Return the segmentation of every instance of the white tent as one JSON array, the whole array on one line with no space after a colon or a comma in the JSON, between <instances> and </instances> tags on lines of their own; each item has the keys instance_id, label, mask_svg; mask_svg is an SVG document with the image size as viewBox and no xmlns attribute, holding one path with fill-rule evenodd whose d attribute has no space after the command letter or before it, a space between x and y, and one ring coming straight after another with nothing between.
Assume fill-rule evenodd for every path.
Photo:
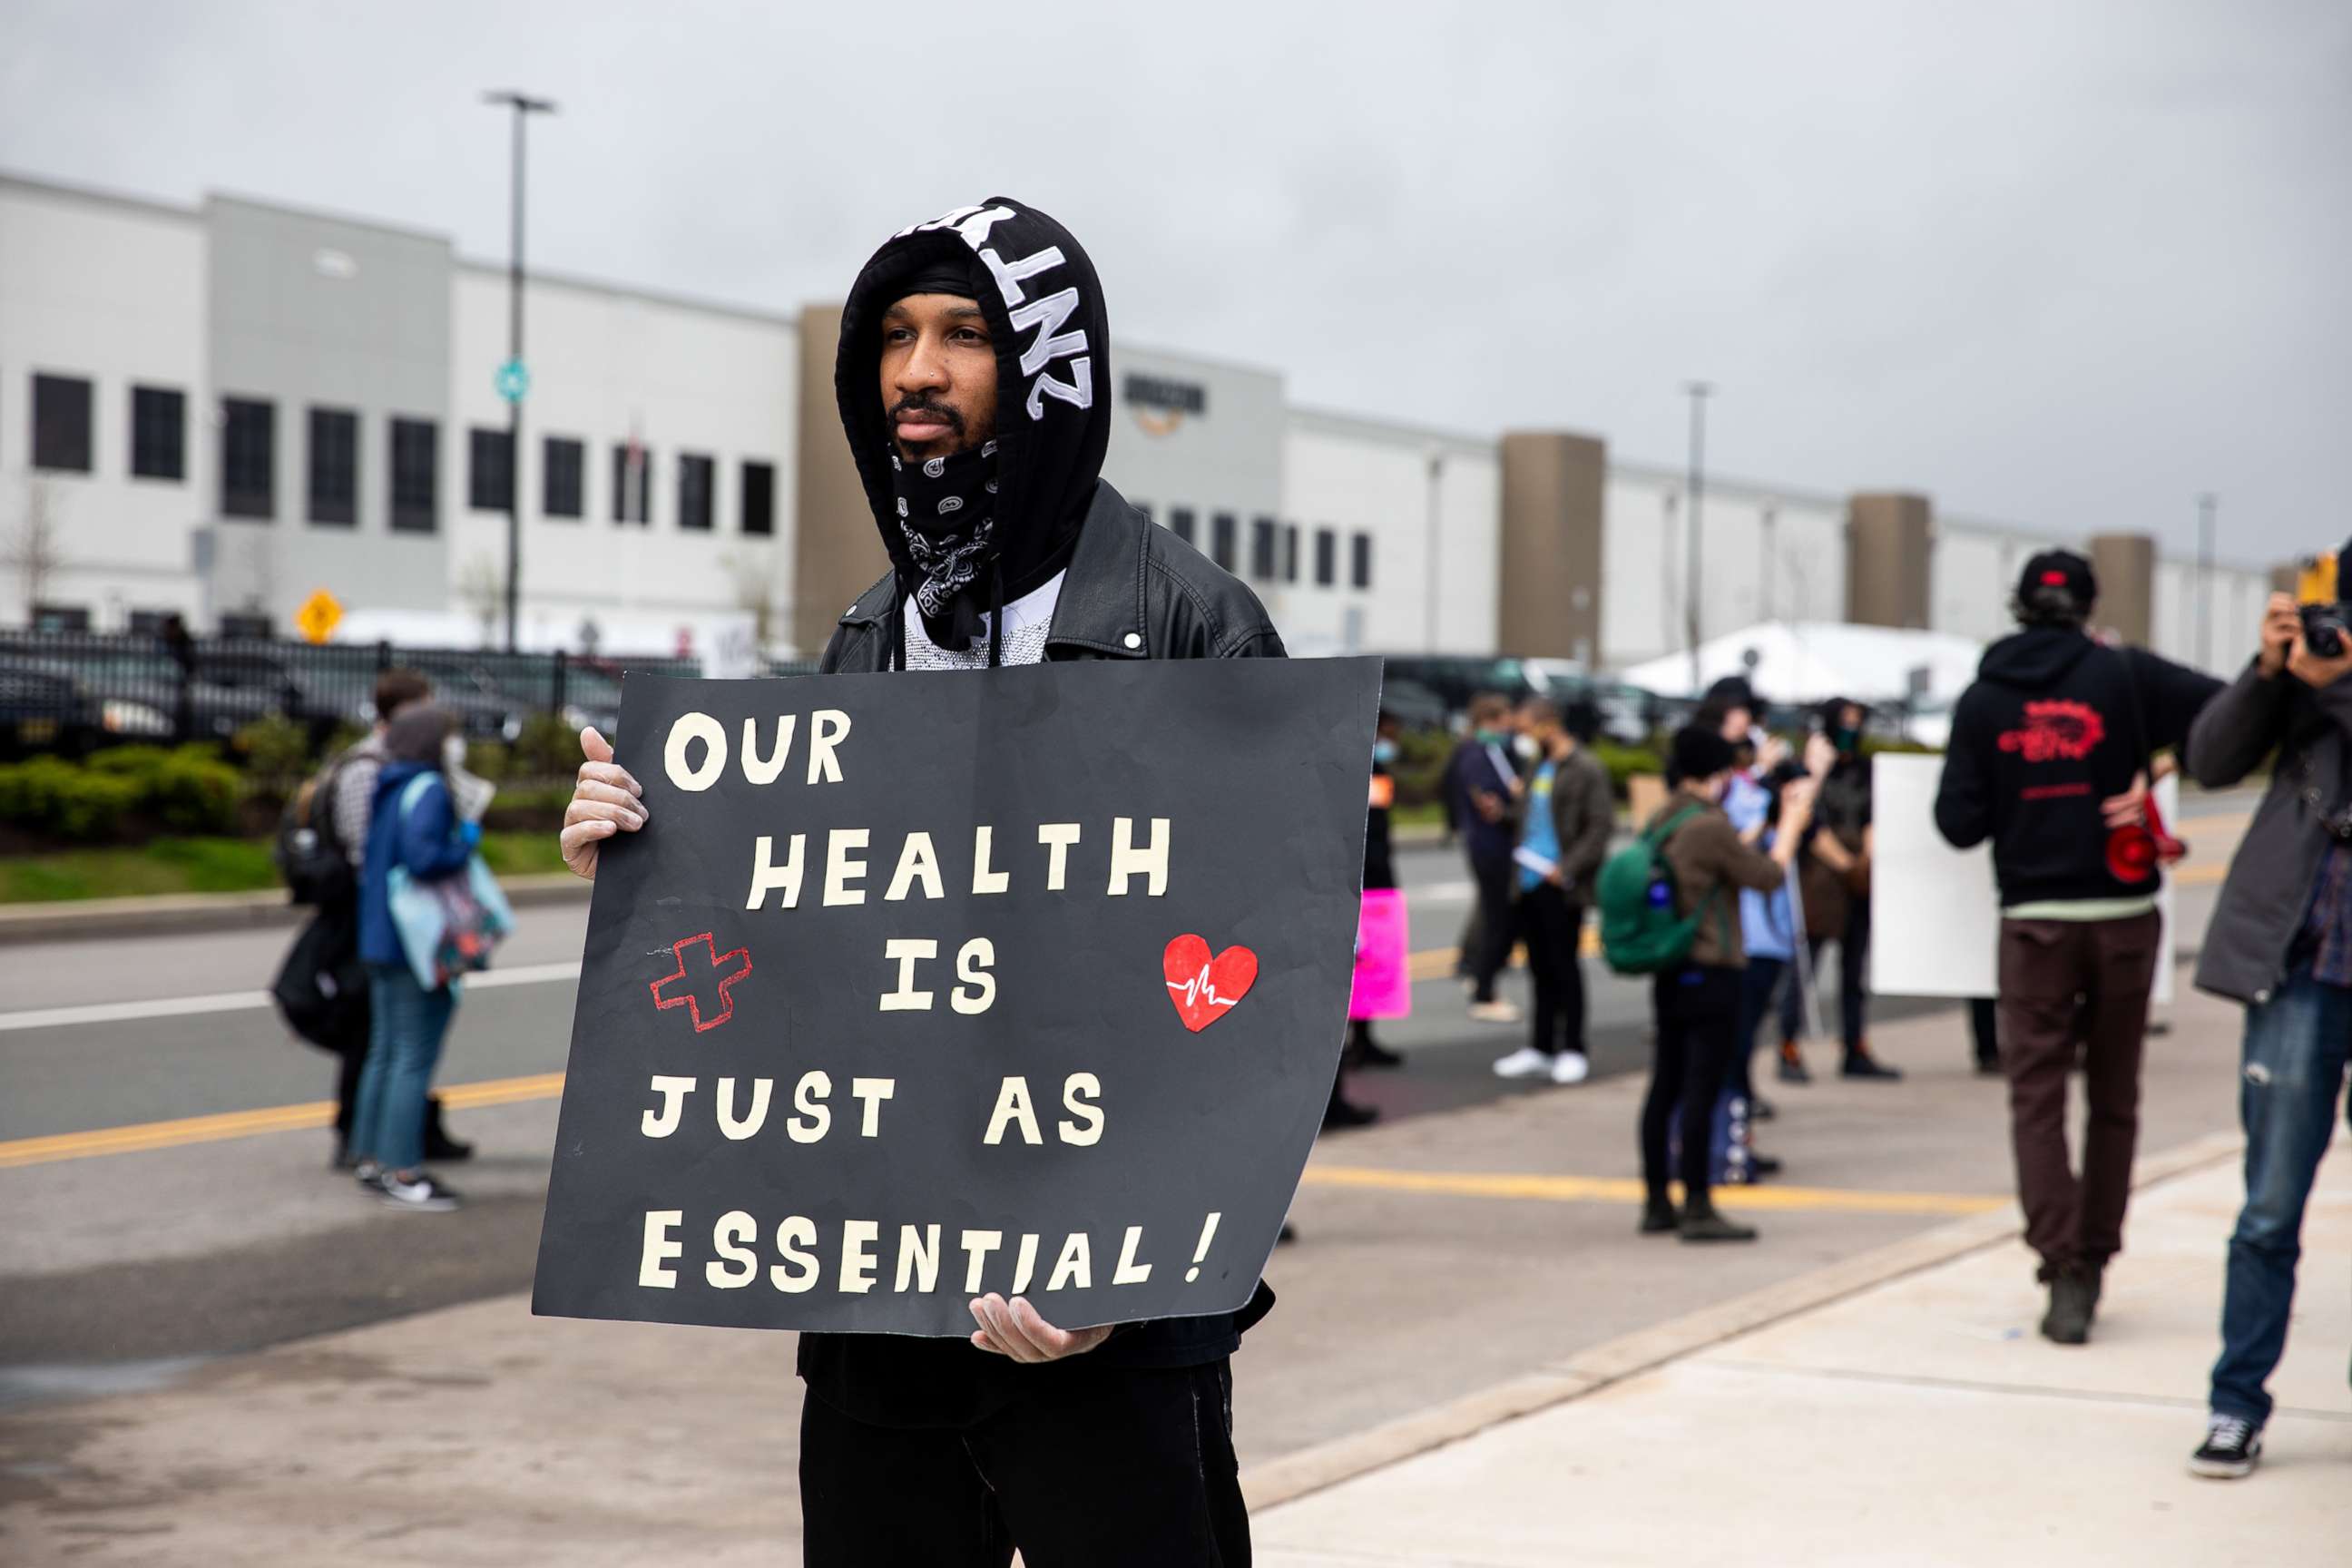
<instances>
[{"instance_id":1,"label":"white tent","mask_svg":"<svg viewBox=\"0 0 2352 1568\"><path fill-rule=\"evenodd\" d=\"M1696 697L1715 679L1745 674L1763 698L1775 704L1804 704L1843 695L1867 703L1891 703L1915 697L1928 707L1947 706L1973 680L1983 648L1971 639L1947 633L1816 622L1772 622L1707 640L1698 649L1698 685L1692 687L1692 661L1686 652L1664 656L1619 671L1620 679L1667 697Z\"/></svg>"}]
</instances>

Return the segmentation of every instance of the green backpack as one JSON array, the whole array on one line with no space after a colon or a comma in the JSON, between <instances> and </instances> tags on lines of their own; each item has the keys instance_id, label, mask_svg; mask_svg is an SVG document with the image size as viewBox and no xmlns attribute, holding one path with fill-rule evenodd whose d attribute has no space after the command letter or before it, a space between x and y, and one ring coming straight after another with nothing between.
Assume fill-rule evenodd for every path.
<instances>
[{"instance_id":1,"label":"green backpack","mask_svg":"<svg viewBox=\"0 0 2352 1568\"><path fill-rule=\"evenodd\" d=\"M1716 905L1722 889L1713 889L1689 918L1679 915L1674 874L1664 855L1666 843L1684 824L1704 809L1690 804L1656 824L1607 860L1599 874L1596 894L1601 944L1607 963L1618 973L1631 975L1654 973L1677 967L1692 950L1700 925Z\"/></svg>"}]
</instances>

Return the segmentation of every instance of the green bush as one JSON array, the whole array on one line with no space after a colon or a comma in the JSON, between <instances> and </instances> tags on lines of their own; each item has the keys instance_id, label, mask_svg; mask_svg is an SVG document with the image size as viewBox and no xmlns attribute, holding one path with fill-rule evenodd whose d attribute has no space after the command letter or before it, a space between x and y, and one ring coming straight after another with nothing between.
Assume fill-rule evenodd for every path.
<instances>
[{"instance_id":1,"label":"green bush","mask_svg":"<svg viewBox=\"0 0 2352 1568\"><path fill-rule=\"evenodd\" d=\"M310 739L309 728L282 714L272 714L238 729L231 742L232 750L244 760L244 765L255 779L281 791L311 772Z\"/></svg>"},{"instance_id":2,"label":"green bush","mask_svg":"<svg viewBox=\"0 0 2352 1568\"><path fill-rule=\"evenodd\" d=\"M468 740L464 765L465 770L493 783L502 782L512 774L513 758L509 747L503 742Z\"/></svg>"},{"instance_id":3,"label":"green bush","mask_svg":"<svg viewBox=\"0 0 2352 1568\"><path fill-rule=\"evenodd\" d=\"M64 839L87 841L105 837L123 816L135 808L143 790L138 779L72 763L53 756L38 756L19 763L0 765L0 818L36 832Z\"/></svg>"},{"instance_id":4,"label":"green bush","mask_svg":"<svg viewBox=\"0 0 2352 1568\"><path fill-rule=\"evenodd\" d=\"M1622 801L1629 793L1628 781L1633 775L1644 773L1663 775L1665 770L1664 759L1660 751L1648 747L1635 747L1607 740L1596 740L1591 745L1591 752L1608 772L1614 793Z\"/></svg>"},{"instance_id":5,"label":"green bush","mask_svg":"<svg viewBox=\"0 0 2352 1568\"><path fill-rule=\"evenodd\" d=\"M234 832L243 787L239 773L205 746L191 745L173 750L147 746L121 747L100 752L82 764L47 755L0 768L0 817L42 834L70 841L91 841L114 836L125 816L146 816L175 832L195 834Z\"/></svg>"},{"instance_id":6,"label":"green bush","mask_svg":"<svg viewBox=\"0 0 2352 1568\"><path fill-rule=\"evenodd\" d=\"M526 720L511 749L509 763L510 778L542 780L572 777L583 760L578 735L560 716L541 713Z\"/></svg>"}]
</instances>

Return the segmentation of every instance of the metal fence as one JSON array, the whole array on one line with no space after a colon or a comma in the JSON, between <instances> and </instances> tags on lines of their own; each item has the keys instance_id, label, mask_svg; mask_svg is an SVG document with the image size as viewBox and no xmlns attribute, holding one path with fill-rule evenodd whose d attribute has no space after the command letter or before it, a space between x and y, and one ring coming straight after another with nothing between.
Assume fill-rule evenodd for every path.
<instances>
[{"instance_id":1,"label":"metal fence","mask_svg":"<svg viewBox=\"0 0 2352 1568\"><path fill-rule=\"evenodd\" d=\"M278 715L305 728L314 751L340 730L373 721L373 688L381 670L414 668L434 683L436 700L457 715L469 737L512 742L535 716L551 716L572 729L593 723L610 735L617 726L623 671L699 677L699 660L418 647L386 643L351 645L240 638L190 638L174 643L156 637L63 631L0 630L0 755L74 754L119 742L226 742L250 723ZM813 673L814 662L768 664L767 674Z\"/></svg>"}]
</instances>

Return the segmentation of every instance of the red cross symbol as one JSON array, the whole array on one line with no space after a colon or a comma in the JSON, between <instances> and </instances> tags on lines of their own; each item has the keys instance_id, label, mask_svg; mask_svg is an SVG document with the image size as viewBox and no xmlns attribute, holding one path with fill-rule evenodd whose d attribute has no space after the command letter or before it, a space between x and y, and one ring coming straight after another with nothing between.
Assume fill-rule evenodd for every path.
<instances>
[{"instance_id":1,"label":"red cross symbol","mask_svg":"<svg viewBox=\"0 0 2352 1568\"><path fill-rule=\"evenodd\" d=\"M707 931L679 940L672 948L677 967L673 973L649 984L657 1011L683 1006L688 1009L696 1033L707 1031L727 1022L734 1015L730 988L751 973L752 966L746 949L738 948L722 954L716 952L712 932ZM708 974L716 978L717 1012L706 1019L699 995L701 986L688 978L688 951L699 943L706 957ZM676 986L678 994L665 995L666 989Z\"/></svg>"}]
</instances>

